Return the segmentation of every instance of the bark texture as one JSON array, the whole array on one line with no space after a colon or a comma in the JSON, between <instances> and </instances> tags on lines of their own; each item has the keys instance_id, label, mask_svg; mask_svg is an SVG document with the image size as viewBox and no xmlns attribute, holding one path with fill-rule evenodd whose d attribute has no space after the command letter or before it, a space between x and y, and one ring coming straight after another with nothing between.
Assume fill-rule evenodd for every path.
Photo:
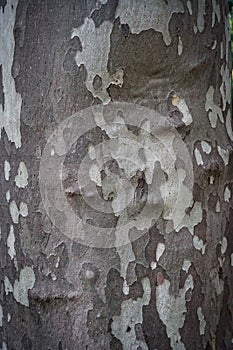
<instances>
[{"instance_id":1,"label":"bark texture","mask_svg":"<svg viewBox=\"0 0 233 350\"><path fill-rule=\"evenodd\" d=\"M0 314L1 350L73 349L104 350L233 349L233 242L232 238L233 216L233 155L233 135L231 123L231 57L227 2L218 0L79 0L8 0L0 2L0 86L1 216L0 260L1 264ZM179 226L168 232L163 227L169 221L163 213L153 226L138 239L125 246L105 249L86 246L60 232L48 217L43 207L39 186L39 170L42 153L49 136L59 124L71 115L93 105L107 104L111 101L124 101L148 107L169 118L171 124L185 143L193 160L194 184L191 202ZM111 138L99 124L98 130L83 136L70 163L79 164L79 159L84 157L91 142L96 144L104 138ZM77 201L72 182L76 168L67 178L67 200L78 210L89 210ZM148 190L144 175L135 171L132 181L137 177L136 200L142 203ZM107 226L118 222L114 213L107 218L95 215L95 219ZM119 170L112 159L111 172L119 175ZM106 189L99 187L103 194Z\"/></svg>"}]
</instances>

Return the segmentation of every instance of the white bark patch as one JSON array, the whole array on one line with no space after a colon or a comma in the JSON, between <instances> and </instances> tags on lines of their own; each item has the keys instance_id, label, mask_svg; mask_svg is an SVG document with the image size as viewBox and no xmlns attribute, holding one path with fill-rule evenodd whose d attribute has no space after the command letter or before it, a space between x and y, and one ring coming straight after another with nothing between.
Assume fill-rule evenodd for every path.
<instances>
[{"instance_id":1,"label":"white bark patch","mask_svg":"<svg viewBox=\"0 0 233 350\"><path fill-rule=\"evenodd\" d=\"M215 209L216 212L219 213L221 209L220 204L220 203L221 202L217 201Z\"/></svg>"},{"instance_id":2,"label":"white bark patch","mask_svg":"<svg viewBox=\"0 0 233 350\"><path fill-rule=\"evenodd\" d=\"M160 242L159 242L157 246L156 253L156 261L158 262L161 257L163 254L165 250L165 244Z\"/></svg>"},{"instance_id":3,"label":"white bark patch","mask_svg":"<svg viewBox=\"0 0 233 350\"><path fill-rule=\"evenodd\" d=\"M182 270L184 270L187 274L188 272L188 271L191 265L191 262L190 261L185 259L183 262Z\"/></svg>"},{"instance_id":4,"label":"white bark patch","mask_svg":"<svg viewBox=\"0 0 233 350\"><path fill-rule=\"evenodd\" d=\"M95 147L91 144L90 143L88 150L89 157L93 160L96 158Z\"/></svg>"},{"instance_id":5,"label":"white bark patch","mask_svg":"<svg viewBox=\"0 0 233 350\"><path fill-rule=\"evenodd\" d=\"M26 203L22 202L20 204L19 216L20 215L24 217L26 217L28 214L28 207Z\"/></svg>"},{"instance_id":6,"label":"white bark patch","mask_svg":"<svg viewBox=\"0 0 233 350\"><path fill-rule=\"evenodd\" d=\"M202 165L204 164L202 156L200 152L196 147L194 153L197 165Z\"/></svg>"},{"instance_id":7,"label":"white bark patch","mask_svg":"<svg viewBox=\"0 0 233 350\"><path fill-rule=\"evenodd\" d=\"M180 36L179 35L178 42L178 55L180 56L182 54L183 50L183 44Z\"/></svg>"},{"instance_id":8,"label":"white bark patch","mask_svg":"<svg viewBox=\"0 0 233 350\"><path fill-rule=\"evenodd\" d=\"M214 103L214 88L211 84L206 94L206 98L205 109L208 113L208 117L212 128L216 128L218 117L223 124L224 122L223 115L222 111L220 107Z\"/></svg>"},{"instance_id":9,"label":"white bark patch","mask_svg":"<svg viewBox=\"0 0 233 350\"><path fill-rule=\"evenodd\" d=\"M119 133L122 137L127 136L128 136L128 131L123 118L119 116L116 116L114 119L113 124L108 125L104 119L102 113L95 113L94 117L96 125L100 127L103 131L104 130L109 137L110 138L115 138L119 137ZM93 155L93 150L92 153Z\"/></svg>"},{"instance_id":10,"label":"white bark patch","mask_svg":"<svg viewBox=\"0 0 233 350\"><path fill-rule=\"evenodd\" d=\"M231 140L232 141L233 141L233 137L232 124L232 120L230 108L227 114L226 121L225 127L226 126L227 133L229 137Z\"/></svg>"},{"instance_id":11,"label":"white bark patch","mask_svg":"<svg viewBox=\"0 0 233 350\"><path fill-rule=\"evenodd\" d=\"M51 148L51 156L54 156L55 154L55 152L54 148ZM59 150L58 153L59 155ZM61 152L61 154L62 154L62 153Z\"/></svg>"},{"instance_id":12,"label":"white bark patch","mask_svg":"<svg viewBox=\"0 0 233 350\"><path fill-rule=\"evenodd\" d=\"M11 169L10 164L6 159L4 162L4 170L5 180L8 181L9 181L10 175L10 171Z\"/></svg>"},{"instance_id":13,"label":"white bark patch","mask_svg":"<svg viewBox=\"0 0 233 350\"><path fill-rule=\"evenodd\" d=\"M198 9L197 24L197 28L199 32L203 32L205 23L205 21L204 17L206 13L205 11L206 1L204 0L198 0Z\"/></svg>"},{"instance_id":14,"label":"white bark patch","mask_svg":"<svg viewBox=\"0 0 233 350\"><path fill-rule=\"evenodd\" d=\"M111 326L112 332L115 337L120 340L123 346L123 350L130 350L128 349L137 350L139 346L143 350L149 350L144 339L136 339L135 326L136 324L140 324L143 322L142 309L144 305L148 305L150 301L151 295L151 288L149 279L147 277L142 280L143 291L144 291L142 298L138 298L135 300L130 299L125 301L121 305L121 312L120 316L114 316L113 321Z\"/></svg>"},{"instance_id":15,"label":"white bark patch","mask_svg":"<svg viewBox=\"0 0 233 350\"><path fill-rule=\"evenodd\" d=\"M202 140L201 145L203 152L207 153L205 154L210 154L212 149L209 143L205 141L203 141Z\"/></svg>"},{"instance_id":16,"label":"white bark patch","mask_svg":"<svg viewBox=\"0 0 233 350\"><path fill-rule=\"evenodd\" d=\"M185 215L184 219L183 220L179 226L174 230L177 232L181 229L181 228L186 227L193 236L194 234L194 227L199 223L202 221L202 204L199 202L195 202L195 203L190 213Z\"/></svg>"},{"instance_id":17,"label":"white bark patch","mask_svg":"<svg viewBox=\"0 0 233 350\"><path fill-rule=\"evenodd\" d=\"M13 292L13 288L12 285L9 280L7 276L5 276L4 281L4 287L6 295L7 295L11 292Z\"/></svg>"},{"instance_id":18,"label":"white bark patch","mask_svg":"<svg viewBox=\"0 0 233 350\"><path fill-rule=\"evenodd\" d=\"M197 310L197 314L199 321L199 333L200 335L204 335L205 333L206 322L205 319L204 315L202 311L202 308L200 307L199 306Z\"/></svg>"},{"instance_id":19,"label":"white bark patch","mask_svg":"<svg viewBox=\"0 0 233 350\"><path fill-rule=\"evenodd\" d=\"M89 174L90 180L94 182L99 186L101 187L102 185L101 179L101 175L98 167L97 164L93 164L90 168L89 170Z\"/></svg>"},{"instance_id":20,"label":"white bark patch","mask_svg":"<svg viewBox=\"0 0 233 350\"><path fill-rule=\"evenodd\" d=\"M193 119L188 107L184 99L178 98L174 104L174 98L172 102L172 103L177 106L180 111L183 115L182 120L183 121L185 125L190 125L193 121Z\"/></svg>"},{"instance_id":21,"label":"white bark patch","mask_svg":"<svg viewBox=\"0 0 233 350\"><path fill-rule=\"evenodd\" d=\"M11 74L13 62L14 54L15 43L13 30L15 22L16 10L18 2L17 0L8 0L3 13L3 8L0 9L0 65L2 65L3 84L4 100L4 109L2 104L0 104L0 129L4 128L8 137L10 141L15 143L16 148L19 148L21 145L20 122L20 117L22 100L20 94L16 92L15 82Z\"/></svg>"},{"instance_id":22,"label":"white bark patch","mask_svg":"<svg viewBox=\"0 0 233 350\"><path fill-rule=\"evenodd\" d=\"M228 102L229 105L231 101L231 72L226 62L225 67L223 64L221 67L222 85L221 83L220 89L222 97L223 105L223 109L225 112L226 108Z\"/></svg>"},{"instance_id":23,"label":"white bark patch","mask_svg":"<svg viewBox=\"0 0 233 350\"><path fill-rule=\"evenodd\" d=\"M76 63L79 67L83 63L87 71L86 87L91 92L93 96L101 99L104 104L110 103L110 97L106 89L112 84L122 86L124 73L121 67L111 76L108 72L107 66L108 62L108 57L110 49L110 37L113 26L109 21L104 21L97 29L92 19L85 18L84 24L78 28L74 28L72 33L71 38L78 36L82 45L82 52L77 52L76 57ZM96 75L100 77L102 81L101 87L96 90L93 85L93 81Z\"/></svg>"},{"instance_id":24,"label":"white bark patch","mask_svg":"<svg viewBox=\"0 0 233 350\"><path fill-rule=\"evenodd\" d=\"M8 254L10 255L11 259L11 260L15 257L16 253L14 245L15 243L15 241L14 228L12 224L10 227L10 232L7 239Z\"/></svg>"},{"instance_id":25,"label":"white bark patch","mask_svg":"<svg viewBox=\"0 0 233 350\"><path fill-rule=\"evenodd\" d=\"M227 238L224 236L221 242L220 241L221 247L221 254L224 255L227 249Z\"/></svg>"},{"instance_id":26,"label":"white bark patch","mask_svg":"<svg viewBox=\"0 0 233 350\"><path fill-rule=\"evenodd\" d=\"M3 340L2 345L2 349L0 350L7 350L7 345Z\"/></svg>"},{"instance_id":27,"label":"white bark patch","mask_svg":"<svg viewBox=\"0 0 233 350\"><path fill-rule=\"evenodd\" d=\"M17 176L15 178L15 182L17 187L21 188L25 188L28 184L28 173L27 168L24 162L21 161L19 165L18 172Z\"/></svg>"},{"instance_id":28,"label":"white bark patch","mask_svg":"<svg viewBox=\"0 0 233 350\"><path fill-rule=\"evenodd\" d=\"M207 245L203 243L203 240L198 237L199 236L194 235L193 240L193 244L195 248L196 249L200 251L201 251L202 255L204 255L206 246Z\"/></svg>"},{"instance_id":29,"label":"white bark patch","mask_svg":"<svg viewBox=\"0 0 233 350\"><path fill-rule=\"evenodd\" d=\"M26 217L28 214L28 208L26 203L22 202L20 204L19 210L14 200L10 203L10 212L13 223L14 223L18 224L19 220L19 215L23 215L21 216Z\"/></svg>"},{"instance_id":30,"label":"white bark patch","mask_svg":"<svg viewBox=\"0 0 233 350\"><path fill-rule=\"evenodd\" d=\"M229 202L231 198L231 191L227 185L224 192L224 200L225 202Z\"/></svg>"},{"instance_id":31,"label":"white bark patch","mask_svg":"<svg viewBox=\"0 0 233 350\"><path fill-rule=\"evenodd\" d=\"M213 176L212 174L209 178L209 184L213 185L215 180L214 174Z\"/></svg>"},{"instance_id":32,"label":"white bark patch","mask_svg":"<svg viewBox=\"0 0 233 350\"><path fill-rule=\"evenodd\" d=\"M193 13L192 8L192 4L190 0L187 1L187 7L190 15L191 17Z\"/></svg>"},{"instance_id":33,"label":"white bark patch","mask_svg":"<svg viewBox=\"0 0 233 350\"><path fill-rule=\"evenodd\" d=\"M152 270L156 269L157 265L157 262L153 261L152 261L150 265Z\"/></svg>"},{"instance_id":34,"label":"white bark patch","mask_svg":"<svg viewBox=\"0 0 233 350\"><path fill-rule=\"evenodd\" d=\"M212 0L212 5L213 9L212 16L212 27L214 27L216 18L216 16L219 23L221 19L220 7L219 3L218 5L216 0Z\"/></svg>"},{"instance_id":35,"label":"white bark patch","mask_svg":"<svg viewBox=\"0 0 233 350\"><path fill-rule=\"evenodd\" d=\"M9 204L10 198L10 191L9 189L6 193L6 199Z\"/></svg>"},{"instance_id":36,"label":"white bark patch","mask_svg":"<svg viewBox=\"0 0 233 350\"><path fill-rule=\"evenodd\" d=\"M8 312L7 317L7 321L10 322L11 318L11 316Z\"/></svg>"},{"instance_id":37,"label":"white bark patch","mask_svg":"<svg viewBox=\"0 0 233 350\"><path fill-rule=\"evenodd\" d=\"M233 252L231 255L231 265L233 268Z\"/></svg>"},{"instance_id":38,"label":"white bark patch","mask_svg":"<svg viewBox=\"0 0 233 350\"><path fill-rule=\"evenodd\" d=\"M218 152L220 156L223 160L225 166L227 166L229 163L229 150L226 150L222 148L219 146L217 146Z\"/></svg>"},{"instance_id":39,"label":"white bark patch","mask_svg":"<svg viewBox=\"0 0 233 350\"><path fill-rule=\"evenodd\" d=\"M127 244L123 246L117 246L116 248L120 258L120 263L121 269L120 267L120 272L121 278L122 276L124 280L123 285L123 293L126 295L130 294L129 293L129 285L128 287L126 276L127 278L127 271L129 263L135 261L135 256L132 247L131 243L128 238L128 244ZM127 242L127 238L124 231L119 226L116 231L116 239L118 244L122 238ZM135 278L136 280L136 276L135 274Z\"/></svg>"},{"instance_id":40,"label":"white bark patch","mask_svg":"<svg viewBox=\"0 0 233 350\"><path fill-rule=\"evenodd\" d=\"M3 323L3 309L1 303L0 305L0 327L2 327Z\"/></svg>"},{"instance_id":41,"label":"white bark patch","mask_svg":"<svg viewBox=\"0 0 233 350\"><path fill-rule=\"evenodd\" d=\"M10 212L13 223L18 223L19 213L18 207L17 206L14 200L10 203L9 209L10 207Z\"/></svg>"},{"instance_id":42,"label":"white bark patch","mask_svg":"<svg viewBox=\"0 0 233 350\"><path fill-rule=\"evenodd\" d=\"M213 44L211 48L213 50L215 50L217 46L217 40L215 39Z\"/></svg>"},{"instance_id":43,"label":"white bark patch","mask_svg":"<svg viewBox=\"0 0 233 350\"><path fill-rule=\"evenodd\" d=\"M183 288L179 290L179 293L177 297L169 294L170 282L165 279L164 282L156 287L156 305L159 316L162 321L165 325L167 334L170 339L172 349L179 350L185 350L185 347L181 340L179 329L183 327L185 319L185 313L187 312L185 295L188 290L193 289L193 279L191 275L189 275L186 280Z\"/></svg>"},{"instance_id":44,"label":"white bark patch","mask_svg":"<svg viewBox=\"0 0 233 350\"><path fill-rule=\"evenodd\" d=\"M14 284L13 294L15 299L21 304L25 306L29 306L28 291L29 290L33 288L35 281L35 275L33 269L30 267L26 267L22 269L20 273L19 280L16 280Z\"/></svg>"},{"instance_id":45,"label":"white bark patch","mask_svg":"<svg viewBox=\"0 0 233 350\"><path fill-rule=\"evenodd\" d=\"M174 183L170 185L166 188L164 185L160 186L161 193L163 198L168 202L165 202L163 212L162 214L164 219L168 220L172 218L175 230L177 231L180 226L185 215L186 208L190 207L189 206L192 201L192 193L189 188L182 184L184 183L180 181L180 188L179 190L182 195L177 201L176 193L177 189L174 185L175 181ZM181 181L184 181L186 174L185 170L179 168L177 172L179 177L184 179ZM172 180L174 179L176 182L175 177L170 179ZM184 199L186 203L186 206L184 204Z\"/></svg>"},{"instance_id":46,"label":"white bark patch","mask_svg":"<svg viewBox=\"0 0 233 350\"><path fill-rule=\"evenodd\" d=\"M184 8L180 0L170 0L161 2L160 0L149 0L145 1L137 0L120 0L117 8L116 15L116 19L119 15L121 24L128 24L130 28L132 33L140 34L141 31L146 30L153 29L158 32L162 33L163 39L167 46L171 44L171 36L169 30L169 23L173 13L184 13ZM156 9L156 16L153 14Z\"/></svg>"}]
</instances>

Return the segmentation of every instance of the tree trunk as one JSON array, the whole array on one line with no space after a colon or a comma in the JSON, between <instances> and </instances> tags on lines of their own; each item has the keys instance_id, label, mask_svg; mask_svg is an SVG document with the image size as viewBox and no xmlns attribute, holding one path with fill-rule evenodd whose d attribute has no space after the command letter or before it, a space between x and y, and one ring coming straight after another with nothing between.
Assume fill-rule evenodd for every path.
<instances>
[{"instance_id":1,"label":"tree trunk","mask_svg":"<svg viewBox=\"0 0 233 350\"><path fill-rule=\"evenodd\" d=\"M233 349L232 305L233 291L233 207L232 203L233 135L231 124L231 56L227 1L217 0L78 0L1 0L0 5L0 63L1 189L1 295L0 318L2 349L42 349L135 350L190 349Z\"/></svg>"}]
</instances>

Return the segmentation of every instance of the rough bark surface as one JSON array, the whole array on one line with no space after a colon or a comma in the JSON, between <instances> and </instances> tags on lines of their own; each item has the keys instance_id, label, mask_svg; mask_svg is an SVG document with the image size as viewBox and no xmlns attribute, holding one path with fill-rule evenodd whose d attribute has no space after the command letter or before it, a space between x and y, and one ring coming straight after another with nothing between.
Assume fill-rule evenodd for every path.
<instances>
[{"instance_id":1,"label":"rough bark surface","mask_svg":"<svg viewBox=\"0 0 233 350\"><path fill-rule=\"evenodd\" d=\"M66 0L9 0L0 2L0 86L1 216L0 258L1 262L0 325L2 350L73 349L104 350L233 349L233 242L232 238L233 216L233 155L233 135L231 123L230 39L227 2L218 0L145 0ZM155 224L138 239L123 247L101 249L83 245L60 232L47 216L42 203L39 186L39 170L42 153L49 136L59 124L71 115L90 106L107 103L111 101L124 101L148 107L167 117L184 141L193 159L194 181L192 200L180 225L170 232L163 229L167 219L163 214ZM90 141L94 144L110 136L99 126L98 131L85 135L76 149L77 159L70 158L77 165L87 151ZM143 202L147 188L145 179L142 173L138 179L136 199ZM67 189L68 199L73 206L85 211L74 194L75 190ZM108 219L112 225L117 219L114 213ZM105 218L96 216L96 220L109 224ZM68 177L66 188L73 180Z\"/></svg>"}]
</instances>

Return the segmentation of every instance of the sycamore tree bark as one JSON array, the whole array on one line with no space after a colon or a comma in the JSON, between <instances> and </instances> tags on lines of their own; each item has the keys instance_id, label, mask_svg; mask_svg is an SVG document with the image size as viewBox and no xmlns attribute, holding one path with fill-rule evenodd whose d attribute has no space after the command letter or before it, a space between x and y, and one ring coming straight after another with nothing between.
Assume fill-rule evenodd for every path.
<instances>
[{"instance_id":1,"label":"sycamore tree bark","mask_svg":"<svg viewBox=\"0 0 233 350\"><path fill-rule=\"evenodd\" d=\"M1 240L0 346L2 350L56 350L92 350L233 349L233 276L233 203L232 199L233 143L231 104L231 57L227 2L221 0L0 0L0 88L1 214L0 218Z\"/></svg>"}]
</instances>

